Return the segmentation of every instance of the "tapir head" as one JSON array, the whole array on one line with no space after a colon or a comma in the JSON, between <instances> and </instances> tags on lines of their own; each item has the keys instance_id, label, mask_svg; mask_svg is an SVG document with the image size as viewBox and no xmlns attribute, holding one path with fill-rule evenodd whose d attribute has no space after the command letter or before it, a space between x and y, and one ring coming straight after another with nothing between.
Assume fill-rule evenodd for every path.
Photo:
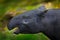
<instances>
[{"instance_id":1,"label":"tapir head","mask_svg":"<svg viewBox=\"0 0 60 40\"><path fill-rule=\"evenodd\" d=\"M45 11L39 12L35 11L37 12L33 11L31 11L17 16L12 18L8 24L8 29L11 30L15 28L15 27L19 27L18 28L14 33L16 34L21 33L37 33L41 30L39 29L41 25L42 26L43 26L41 22L41 21L40 17L45 14L46 10ZM38 27L37 28L37 26L38 26ZM42 27L41 28L42 30Z\"/></svg>"}]
</instances>

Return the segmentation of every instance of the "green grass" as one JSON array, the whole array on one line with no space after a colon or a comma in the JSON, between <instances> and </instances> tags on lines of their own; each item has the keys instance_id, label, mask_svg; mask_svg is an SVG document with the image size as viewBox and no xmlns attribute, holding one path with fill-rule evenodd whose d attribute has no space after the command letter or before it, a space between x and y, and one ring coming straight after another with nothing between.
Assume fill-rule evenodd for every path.
<instances>
[{"instance_id":1,"label":"green grass","mask_svg":"<svg viewBox=\"0 0 60 40\"><path fill-rule=\"evenodd\" d=\"M16 36L16 40L48 40L46 36L42 34L21 34Z\"/></svg>"},{"instance_id":2,"label":"green grass","mask_svg":"<svg viewBox=\"0 0 60 40\"><path fill-rule=\"evenodd\" d=\"M45 35L41 33L37 34L20 34L16 35L11 33L0 33L0 40L48 40L48 39Z\"/></svg>"}]
</instances>

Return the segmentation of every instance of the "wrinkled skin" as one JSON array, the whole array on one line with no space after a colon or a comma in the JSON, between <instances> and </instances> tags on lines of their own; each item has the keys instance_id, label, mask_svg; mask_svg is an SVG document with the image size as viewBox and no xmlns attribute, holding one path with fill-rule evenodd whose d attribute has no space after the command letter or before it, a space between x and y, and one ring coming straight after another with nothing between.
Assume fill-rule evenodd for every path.
<instances>
[{"instance_id":1,"label":"wrinkled skin","mask_svg":"<svg viewBox=\"0 0 60 40\"><path fill-rule=\"evenodd\" d=\"M13 33L17 34L21 34L19 33L26 34L34 34L42 32L46 35L52 40L60 40L60 9L48 9L50 10L46 11L47 10L41 11L37 9L38 10L34 10L27 12L24 13L16 16L12 18L8 25L8 29L11 30L15 28L16 27L18 27L18 29Z\"/></svg>"}]
</instances>

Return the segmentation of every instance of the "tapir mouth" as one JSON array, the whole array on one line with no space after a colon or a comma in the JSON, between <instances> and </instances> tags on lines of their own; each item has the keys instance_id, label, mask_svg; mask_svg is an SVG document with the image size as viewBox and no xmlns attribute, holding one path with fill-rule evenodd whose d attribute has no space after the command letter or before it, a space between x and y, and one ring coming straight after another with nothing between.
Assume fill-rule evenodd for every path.
<instances>
[{"instance_id":1,"label":"tapir mouth","mask_svg":"<svg viewBox=\"0 0 60 40\"><path fill-rule=\"evenodd\" d=\"M14 32L14 34L19 34L20 33L20 29L18 28L16 28Z\"/></svg>"},{"instance_id":2,"label":"tapir mouth","mask_svg":"<svg viewBox=\"0 0 60 40\"><path fill-rule=\"evenodd\" d=\"M17 27L13 28L9 28L9 27L7 28L11 31L12 29L13 34L19 34L20 33L20 29Z\"/></svg>"}]
</instances>

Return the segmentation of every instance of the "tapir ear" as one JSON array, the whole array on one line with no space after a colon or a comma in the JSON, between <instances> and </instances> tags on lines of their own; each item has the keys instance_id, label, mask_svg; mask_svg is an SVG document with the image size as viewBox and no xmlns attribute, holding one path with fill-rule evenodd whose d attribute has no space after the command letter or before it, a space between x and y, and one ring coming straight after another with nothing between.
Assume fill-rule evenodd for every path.
<instances>
[{"instance_id":1,"label":"tapir ear","mask_svg":"<svg viewBox=\"0 0 60 40\"><path fill-rule=\"evenodd\" d=\"M44 16L47 12L49 10L45 10L41 12L37 15L40 17L44 17Z\"/></svg>"}]
</instances>

